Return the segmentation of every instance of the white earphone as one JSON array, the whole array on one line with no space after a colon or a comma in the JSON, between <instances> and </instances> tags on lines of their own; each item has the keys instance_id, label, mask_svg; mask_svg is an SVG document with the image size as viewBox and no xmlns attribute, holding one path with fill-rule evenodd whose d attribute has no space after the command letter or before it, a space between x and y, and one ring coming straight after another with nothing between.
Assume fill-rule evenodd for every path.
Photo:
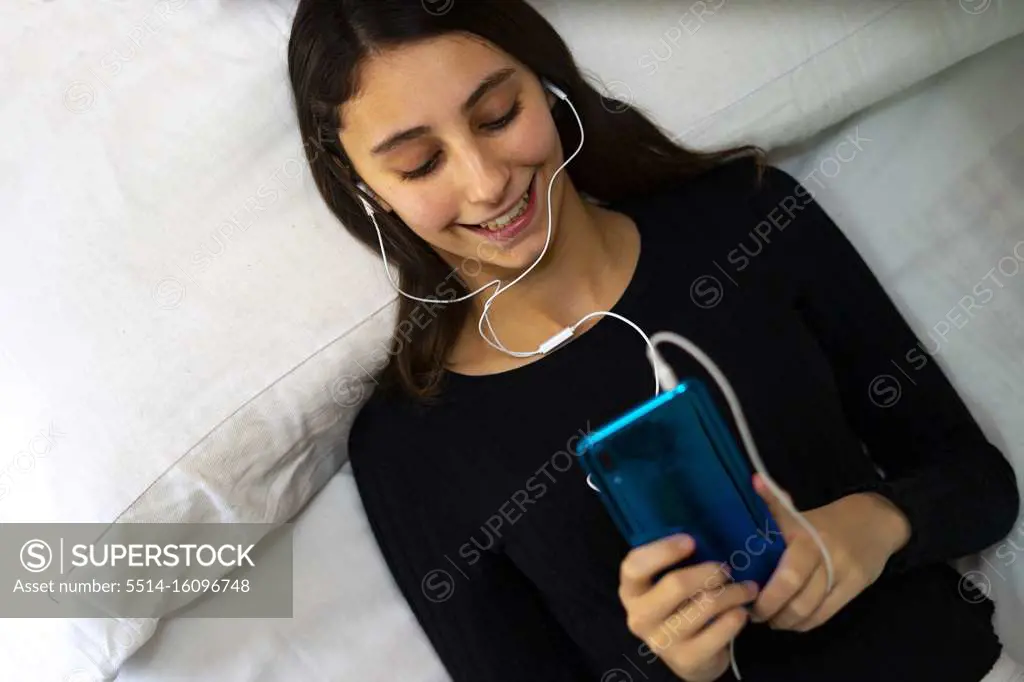
<instances>
[{"instance_id":1,"label":"white earphone","mask_svg":"<svg viewBox=\"0 0 1024 682\"><path fill-rule=\"evenodd\" d=\"M569 106L576 118L580 128L580 141L577 148L552 176L547 195L548 230L545 245L536 261L505 287L500 280L494 280L466 295L455 299L433 299L416 297L401 291L389 268L381 233L373 206L362 196L358 197L375 227L388 280L398 293L411 299L423 302L446 304L468 299L494 284L498 284L498 288L486 301L478 325L478 330L484 340L494 348L514 357L528 357L549 352L573 336L581 323L594 316L608 315L621 320L636 330L643 338L648 347L647 354L655 375L655 395L659 394L663 384L666 391L675 388L678 382L673 371L657 350L657 343L669 342L687 351L701 363L718 385L726 399L736 422L741 439L756 471L761 474L767 486L807 532L822 553L827 577L827 592L831 591L834 584L833 562L826 546L816 530L796 508L766 470L760 457L738 399L730 384L718 366L701 349L688 339L672 332L658 332L652 339L634 322L616 313L608 311L596 311L586 315L574 324L565 328L544 342L534 351L510 351L501 344L488 318L489 308L496 297L523 278L540 262L549 245L552 231L551 192L556 177L582 149L584 138L583 123L565 92L541 77L542 86ZM733 673L737 679L741 679L736 661L733 640L730 644L730 655ZM361 181L356 184L361 191L371 195L369 188ZM483 327L485 321L494 339L493 343L484 333ZM599 492L588 474L587 485Z\"/></svg>"},{"instance_id":2,"label":"white earphone","mask_svg":"<svg viewBox=\"0 0 1024 682\"><path fill-rule=\"evenodd\" d=\"M548 215L548 226L546 244L535 262L508 284L503 286L501 280L493 280L463 297L451 299L421 298L401 291L390 270L385 252L382 235L376 220L376 211L364 196L359 197L364 209L375 227L388 280L398 293L413 300L430 303L446 304L458 302L472 297L497 283L498 288L486 301L478 326L482 338L490 345L500 351L515 357L529 357L549 352L572 337L579 325L591 317L599 315L610 315L618 318L630 325L643 337L649 348L653 348L647 335L631 321L615 313L607 311L596 311L585 316L573 325L562 330L541 344L534 351L513 351L506 348L497 337L488 317L488 312L496 297L525 277L541 260L550 243L552 230L551 193L556 177L579 152L582 147L584 139L584 131L582 121L565 92L546 79L541 78L543 87L570 106L579 124L580 136L579 145L575 151L554 173L549 184L547 195ZM361 191L371 195L369 188L361 181L356 184ZM659 379L656 373L655 378L655 395L660 391ZM494 341L484 333L483 327L486 322Z\"/></svg>"}]
</instances>

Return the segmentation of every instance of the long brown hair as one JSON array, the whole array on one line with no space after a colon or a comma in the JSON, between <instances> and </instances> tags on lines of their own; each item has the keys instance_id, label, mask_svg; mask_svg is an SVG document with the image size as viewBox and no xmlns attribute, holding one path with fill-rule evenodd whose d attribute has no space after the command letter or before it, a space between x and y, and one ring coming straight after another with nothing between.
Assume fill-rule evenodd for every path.
<instances>
[{"instance_id":1,"label":"long brown hair","mask_svg":"<svg viewBox=\"0 0 1024 682\"><path fill-rule=\"evenodd\" d=\"M713 152L692 152L679 145L630 103L603 96L585 80L565 42L547 20L524 0L301 0L292 27L288 51L289 73L306 154L319 193L348 231L376 253L380 253L376 232L358 200L357 177L339 139L339 107L357 93L360 61L378 51L453 32L476 35L495 45L565 92L576 108L583 123L587 143L565 170L579 192L604 202L670 188L737 156L753 155L761 165L764 152L750 145ZM401 324L401 320L420 319L425 305L400 295L398 317L401 332L392 337L388 363L381 375L382 389L397 388L426 403L439 395L445 362L471 310L471 300L432 306L430 324ZM438 283L446 282L458 293L444 298L456 298L470 293L449 265L394 214L376 211L385 247L402 290L420 298L438 298ZM579 144L579 128L573 113L562 104L552 110L564 150L574 150Z\"/></svg>"}]
</instances>

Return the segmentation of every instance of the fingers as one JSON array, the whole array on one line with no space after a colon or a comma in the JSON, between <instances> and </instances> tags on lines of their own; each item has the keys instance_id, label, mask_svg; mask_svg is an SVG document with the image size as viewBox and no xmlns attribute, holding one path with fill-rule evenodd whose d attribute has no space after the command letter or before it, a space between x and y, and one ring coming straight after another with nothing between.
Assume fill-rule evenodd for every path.
<instances>
[{"instance_id":1,"label":"fingers","mask_svg":"<svg viewBox=\"0 0 1024 682\"><path fill-rule=\"evenodd\" d=\"M684 535L674 535L634 548L627 554L620 567L620 583L619 596L624 602L647 593L651 588L654 575L690 556L696 545L691 537Z\"/></svg>"},{"instance_id":2,"label":"fingers","mask_svg":"<svg viewBox=\"0 0 1024 682\"><path fill-rule=\"evenodd\" d=\"M771 621L771 627L779 629L796 629L798 625L810 618L822 604L827 596L827 577L823 565L819 564L813 574L803 587L781 610Z\"/></svg>"},{"instance_id":3,"label":"fingers","mask_svg":"<svg viewBox=\"0 0 1024 682\"><path fill-rule=\"evenodd\" d=\"M717 590L699 592L693 598L674 608L669 608L667 617L659 619L651 616L656 612L664 612L663 608L653 608L648 604L646 613L642 613L642 608L637 604L633 605L628 623L629 629L655 650L664 649L671 645L680 645L698 636L710 622L713 627L717 622L716 617L741 607L755 599L757 586L754 582L723 586Z\"/></svg>"},{"instance_id":4,"label":"fingers","mask_svg":"<svg viewBox=\"0 0 1024 682\"><path fill-rule=\"evenodd\" d=\"M804 632L822 625L833 617L836 613L860 592L855 589L850 589L850 584L846 582L840 582L825 598L812 615L790 628L796 631Z\"/></svg>"},{"instance_id":5,"label":"fingers","mask_svg":"<svg viewBox=\"0 0 1024 682\"><path fill-rule=\"evenodd\" d=\"M634 598L634 619L638 628L655 627L679 609L686 601L699 595L713 600L721 595L730 579L726 567L713 561L680 569L668 573L659 580L644 594Z\"/></svg>"},{"instance_id":6,"label":"fingers","mask_svg":"<svg viewBox=\"0 0 1024 682\"><path fill-rule=\"evenodd\" d=\"M754 615L758 621L771 620L802 590L821 563L821 555L815 544L807 536L797 536L785 550L779 563L754 606Z\"/></svg>"},{"instance_id":7,"label":"fingers","mask_svg":"<svg viewBox=\"0 0 1024 682\"><path fill-rule=\"evenodd\" d=\"M753 581L737 584L731 584L722 588L720 592L714 597L711 592L704 591L695 596L688 604L677 612L681 622L674 621L672 616L665 620L666 624L675 622L677 626L681 626L684 636L691 638L717 617L727 612L750 603L757 596L757 585Z\"/></svg>"},{"instance_id":8,"label":"fingers","mask_svg":"<svg viewBox=\"0 0 1024 682\"><path fill-rule=\"evenodd\" d=\"M693 554L695 547L692 538L667 538L633 549L622 562L619 593L625 608L629 630L644 642L681 679L710 680L719 678L728 665L727 645L745 625L749 618L744 605L749 605L757 596L757 584L752 581L740 584L732 583L726 565L714 561L672 570L667 570Z\"/></svg>"},{"instance_id":9,"label":"fingers","mask_svg":"<svg viewBox=\"0 0 1024 682\"><path fill-rule=\"evenodd\" d=\"M711 658L737 636L748 621L749 615L747 610L743 608L734 608L722 614L722 615L690 640L689 644L692 649L692 655L698 659L707 659Z\"/></svg>"},{"instance_id":10,"label":"fingers","mask_svg":"<svg viewBox=\"0 0 1024 682\"><path fill-rule=\"evenodd\" d=\"M764 501L780 530L785 534L793 525L793 517L788 507L792 507L792 499L786 491L781 491L785 499L780 498L768 485L764 477L759 474L754 474L752 481L755 490Z\"/></svg>"},{"instance_id":11,"label":"fingers","mask_svg":"<svg viewBox=\"0 0 1024 682\"><path fill-rule=\"evenodd\" d=\"M727 565L713 562L707 562L698 565L672 571L661 578L641 599L659 603L677 605L703 591L708 591L715 597L731 579ZM665 617L666 613L660 616Z\"/></svg>"}]
</instances>

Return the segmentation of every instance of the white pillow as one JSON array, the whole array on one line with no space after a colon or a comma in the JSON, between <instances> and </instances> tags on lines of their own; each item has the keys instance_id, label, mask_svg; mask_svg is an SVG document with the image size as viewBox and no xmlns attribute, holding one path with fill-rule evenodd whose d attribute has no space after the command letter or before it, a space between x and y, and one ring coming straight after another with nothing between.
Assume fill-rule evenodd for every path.
<instances>
[{"instance_id":1,"label":"white pillow","mask_svg":"<svg viewBox=\"0 0 1024 682\"><path fill-rule=\"evenodd\" d=\"M0 194L4 226L0 238L0 522L51 521L283 521L293 516L345 459L344 441L394 321L394 296L372 255L344 233L311 186L290 102L284 57L294 0L223 3L212 0L160 0L156 4L118 1L80 7L72 3L25 2L0 4L2 167L8 169ZM630 12L627 5L549 4L545 8L585 63L608 80L621 79L675 131L698 124L700 145L740 139L770 144L812 131L1023 27L1020 5L969 15L952 3L909 2L843 41L842 37L874 15L854 1L840 9L798 3L774 4L771 13L749 2L724 5L674 48L676 56L648 77L638 62L688 10L665 0ZM155 629L150 619L0 622L0 668L20 679L108 679ZM799 87L801 105L779 109L772 118L752 118L785 100L774 78L810 58L816 67L805 84L829 84L829 96ZM848 68L872 56L862 49L868 36L884 68ZM740 103L702 124L699 118L739 99ZM840 40L828 59L812 56L832 40Z\"/></svg>"},{"instance_id":2,"label":"white pillow","mask_svg":"<svg viewBox=\"0 0 1024 682\"><path fill-rule=\"evenodd\" d=\"M539 0L534 4L543 9L584 65L611 96L640 106L685 144L704 149L750 143L772 148L797 142L1000 41L1024 32L1024 3L1007 0L900 0L885 2L778 0L774 2L736 2L732 0L699 0L691 2L647 2L628 12L620 0L590 0L584 3Z\"/></svg>"},{"instance_id":3,"label":"white pillow","mask_svg":"<svg viewBox=\"0 0 1024 682\"><path fill-rule=\"evenodd\" d=\"M229 4L162 0L156 3L101 3L77 9L73 3L4 3L0 16L3 101L0 106L3 226L0 245L0 522L281 522L293 517L344 461L347 430L371 383L368 356L377 355L393 324L384 285L373 286L377 263L334 220L312 188L291 106L284 56L291 10L273 3ZM9 620L0 620L0 677L23 680L112 679L122 661L151 635L156 622L144 619Z\"/></svg>"}]
</instances>

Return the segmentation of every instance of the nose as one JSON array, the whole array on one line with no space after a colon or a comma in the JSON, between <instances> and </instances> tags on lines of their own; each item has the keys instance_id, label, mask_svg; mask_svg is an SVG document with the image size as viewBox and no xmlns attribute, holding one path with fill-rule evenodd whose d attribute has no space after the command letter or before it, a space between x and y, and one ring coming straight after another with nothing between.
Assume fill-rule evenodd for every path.
<instances>
[{"instance_id":1,"label":"nose","mask_svg":"<svg viewBox=\"0 0 1024 682\"><path fill-rule=\"evenodd\" d=\"M465 197L470 204L478 205L478 210L485 212L489 209L499 208L506 196L511 175L509 165L498 158L483 144L470 144L465 147L462 154L461 173Z\"/></svg>"}]
</instances>

